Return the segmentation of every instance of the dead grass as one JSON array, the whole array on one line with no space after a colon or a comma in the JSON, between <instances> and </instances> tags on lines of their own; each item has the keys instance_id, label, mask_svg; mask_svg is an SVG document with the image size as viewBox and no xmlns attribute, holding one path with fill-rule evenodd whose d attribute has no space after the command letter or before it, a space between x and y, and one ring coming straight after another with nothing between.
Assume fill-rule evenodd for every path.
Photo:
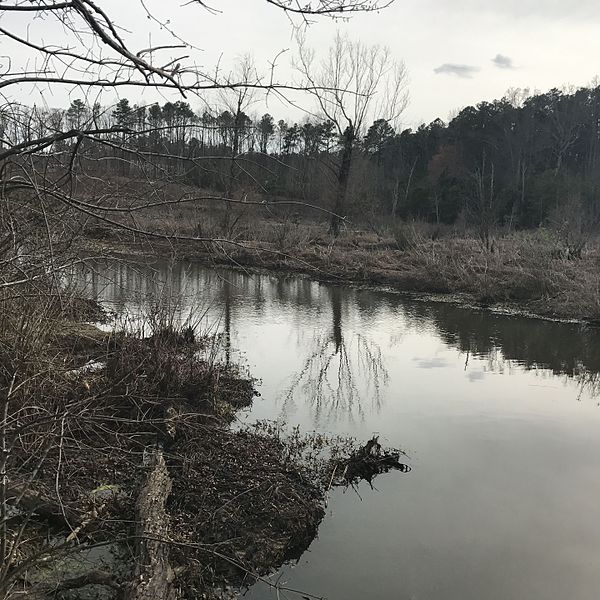
<instances>
[{"instance_id":1,"label":"dead grass","mask_svg":"<svg viewBox=\"0 0 600 600\"><path fill-rule=\"evenodd\" d=\"M491 305L500 303L546 317L581 319L595 322L600 319L600 243L597 238L588 242L580 257L574 258L564 251L560 236L548 230L506 233L497 232L489 251L469 229L421 223L369 223L364 227L352 227L350 223L335 240L329 235L327 219L309 220L293 213L258 212L236 207L233 212L231 238L234 244L205 244L154 240L142 248L145 253L164 252L166 248L187 259L196 259L231 265L242 265L306 273L318 279L390 286L408 292L461 295L468 301ZM167 214L143 215L138 225L153 231L166 231L170 235L223 237L221 210L200 206L181 206ZM129 236L116 241L114 230L112 239L100 242L107 250L136 251L141 246Z\"/></svg>"},{"instance_id":2,"label":"dead grass","mask_svg":"<svg viewBox=\"0 0 600 600\"><path fill-rule=\"evenodd\" d=\"M311 541L323 514L321 490L302 475L302 468L285 458L280 439L256 432L233 432L227 428L237 409L250 404L254 396L254 382L235 366L220 362L212 341L201 337L188 325L179 330L170 326L171 316L154 314L152 334L142 339L133 333L103 333L89 325L79 325L60 318L64 304L32 302L27 293L4 299L0 333L0 371L4 417L0 438L12 448L6 469L10 486L1 490L5 500L11 489L25 490L23 497L13 496L9 501L18 518L7 519L7 503L2 500L3 550L11 555L0 573L0 592L35 591L41 564L61 580L74 575L65 564L82 564L80 557L96 546L118 545L123 559L114 575L122 582L131 577L129 552L136 512L136 499L149 467L144 463L147 451L161 444L174 488L168 504L172 560L178 572L177 588L184 599L270 571ZM49 508L41 516L31 506L41 497ZM97 490L111 490L100 503ZM64 314L76 314L75 303Z\"/></svg>"}]
</instances>

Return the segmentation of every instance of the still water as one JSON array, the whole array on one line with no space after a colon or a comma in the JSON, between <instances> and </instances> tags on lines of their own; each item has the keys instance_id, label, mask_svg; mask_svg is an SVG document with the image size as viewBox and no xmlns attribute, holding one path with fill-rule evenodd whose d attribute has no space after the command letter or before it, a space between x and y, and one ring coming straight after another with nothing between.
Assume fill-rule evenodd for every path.
<instances>
[{"instance_id":1,"label":"still water","mask_svg":"<svg viewBox=\"0 0 600 600\"><path fill-rule=\"evenodd\" d=\"M409 474L391 473L356 491L335 490L317 538L297 564L287 566L272 578L280 584L332 600L398 599L417 600L590 600L598 598L600 587L600 354L600 331L576 325L553 323L462 308L450 304L415 301L390 292L324 285L307 279L211 270L192 264L132 265L114 262L78 276L79 284L120 313L136 314L149 294L166 294L164 282L183 299L184 313L192 309L229 339L235 361L242 360L261 382L254 407L239 418L250 423L258 419L280 420L292 426L367 439L376 433L384 444L406 450L412 470ZM252 600L277 597L269 587L259 583L245 595ZM297 597L281 591L280 597Z\"/></svg>"}]
</instances>

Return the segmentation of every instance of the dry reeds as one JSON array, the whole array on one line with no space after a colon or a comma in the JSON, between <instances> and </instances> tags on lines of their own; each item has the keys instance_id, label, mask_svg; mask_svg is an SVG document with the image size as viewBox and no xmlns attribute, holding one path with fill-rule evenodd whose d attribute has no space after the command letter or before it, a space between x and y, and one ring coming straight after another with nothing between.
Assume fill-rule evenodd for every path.
<instances>
[{"instance_id":1,"label":"dry reeds","mask_svg":"<svg viewBox=\"0 0 600 600\"><path fill-rule=\"evenodd\" d=\"M12 310L1 313L0 374L2 381L0 444L2 448L0 499L2 509L0 593L45 593L52 589L97 585L107 587L110 596L123 594L132 575L129 549L135 539L136 498L144 489L148 455L160 446L173 487L166 508L171 525L165 542L178 573L177 587L185 597L195 597L199 590L235 583L266 572L309 543L323 514L322 493L285 459L279 439L257 433L229 431L228 425L237 408L250 404L254 394L253 382L234 366L221 362L214 342L200 335L189 319L183 327L177 325L172 306L152 307L150 336L141 337L128 333L103 333L90 326L78 326L62 317L77 314L75 297L67 311L65 303L28 301L24 293L10 301ZM102 547L111 547L118 558L111 566L89 561L89 552Z\"/></svg>"}]
</instances>

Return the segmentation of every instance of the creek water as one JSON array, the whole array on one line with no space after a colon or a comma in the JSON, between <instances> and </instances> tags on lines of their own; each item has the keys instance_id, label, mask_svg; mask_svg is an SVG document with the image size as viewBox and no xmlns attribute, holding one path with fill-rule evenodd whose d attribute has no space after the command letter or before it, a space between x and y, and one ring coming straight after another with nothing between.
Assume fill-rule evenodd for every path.
<instances>
[{"instance_id":1,"label":"creek water","mask_svg":"<svg viewBox=\"0 0 600 600\"><path fill-rule=\"evenodd\" d=\"M565 324L492 313L445 303L420 301L389 292L321 284L308 279L210 269L191 263L157 263L134 266L117 261L77 275L77 284L121 314L136 315L151 295L166 295L165 287L182 298L182 311L201 315L230 342L232 360L245 362L260 384L261 397L239 418L250 423L259 419L281 420L289 426L366 439L377 433L382 444L403 449L413 470L407 474L391 472L356 490L338 489L332 494L318 537L297 563L287 565L271 578L274 583L332 600L396 599L425 600L565 600L593 600L600 590L600 331L573 324ZM277 597L275 590L260 582L245 594L251 600ZM279 597L299 597L282 590Z\"/></svg>"}]
</instances>

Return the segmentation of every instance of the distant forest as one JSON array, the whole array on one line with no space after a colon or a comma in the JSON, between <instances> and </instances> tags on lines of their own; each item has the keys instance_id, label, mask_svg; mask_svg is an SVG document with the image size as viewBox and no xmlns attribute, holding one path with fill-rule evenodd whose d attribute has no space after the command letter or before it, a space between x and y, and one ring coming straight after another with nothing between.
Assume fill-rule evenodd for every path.
<instances>
[{"instance_id":1,"label":"distant forest","mask_svg":"<svg viewBox=\"0 0 600 600\"><path fill-rule=\"evenodd\" d=\"M566 214L592 225L600 221L600 87L565 92L557 89L530 96L516 89L502 99L463 108L448 124L439 119L415 129L396 130L382 118L355 136L346 210L351 215L425 220L436 223L472 222L511 228L533 228ZM5 148L68 130L108 129L108 133L81 136L75 141L54 141L47 151L49 162L94 174L169 179L241 198L258 196L274 202L285 197L331 208L344 141L331 123L309 118L299 124L274 119L269 113L252 119L243 109L240 101L231 108L197 113L185 101L140 106L123 99L110 109L74 100L66 110L9 105L0 111L0 147ZM71 162L76 144L78 157Z\"/></svg>"}]
</instances>

